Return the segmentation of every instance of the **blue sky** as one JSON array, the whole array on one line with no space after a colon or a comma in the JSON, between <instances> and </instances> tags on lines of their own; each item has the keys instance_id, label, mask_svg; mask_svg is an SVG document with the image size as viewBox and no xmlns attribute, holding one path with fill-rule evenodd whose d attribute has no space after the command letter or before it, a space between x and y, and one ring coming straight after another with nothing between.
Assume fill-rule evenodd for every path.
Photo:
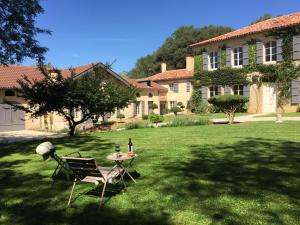
<instances>
[{"instance_id":1,"label":"blue sky","mask_svg":"<svg viewBox=\"0 0 300 225\"><path fill-rule=\"evenodd\" d=\"M300 11L300 1L296 0L253 0L249 1L235 0L204 1L198 0L131 0L111 0L107 1L95 0L42 0L41 3L45 10L44 14L40 15L37 20L37 26L48 29L53 32L51 36L43 35L37 36L40 43L49 48L46 59L58 68L82 65L95 61L108 62L116 61L112 67L116 72L127 71L133 67L137 59L156 50L168 36L180 26L189 25L200 27L207 25L221 25L230 26L236 29L245 26L267 12L273 15L283 15ZM22 64L29 65L34 64L33 60L27 60Z\"/></svg>"}]
</instances>

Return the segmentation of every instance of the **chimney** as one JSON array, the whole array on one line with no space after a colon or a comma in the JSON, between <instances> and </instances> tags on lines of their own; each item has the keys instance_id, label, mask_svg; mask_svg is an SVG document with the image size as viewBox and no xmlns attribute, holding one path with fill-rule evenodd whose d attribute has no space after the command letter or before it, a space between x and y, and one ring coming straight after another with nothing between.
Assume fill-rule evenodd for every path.
<instances>
[{"instance_id":1,"label":"chimney","mask_svg":"<svg viewBox=\"0 0 300 225\"><path fill-rule=\"evenodd\" d=\"M161 72L166 72L167 70L167 66L165 62L163 63L161 63Z\"/></svg>"},{"instance_id":2,"label":"chimney","mask_svg":"<svg viewBox=\"0 0 300 225\"><path fill-rule=\"evenodd\" d=\"M186 56L186 70L188 71L192 71L193 73L194 69L194 57L192 56Z\"/></svg>"}]
</instances>

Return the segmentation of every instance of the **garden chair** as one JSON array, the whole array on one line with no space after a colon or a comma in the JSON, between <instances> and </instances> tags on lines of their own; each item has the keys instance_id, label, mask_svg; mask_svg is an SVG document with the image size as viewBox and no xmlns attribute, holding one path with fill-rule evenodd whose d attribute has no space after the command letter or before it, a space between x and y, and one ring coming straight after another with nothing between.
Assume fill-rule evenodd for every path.
<instances>
[{"instance_id":1,"label":"garden chair","mask_svg":"<svg viewBox=\"0 0 300 225\"><path fill-rule=\"evenodd\" d=\"M63 170L65 170L68 174L69 170L65 161L61 157L56 154L56 150L52 143L50 142L44 142L37 146L36 151L38 154L42 156L45 161L48 160L54 159L57 163L57 165L52 175L52 179L54 180L57 175ZM75 154L79 157L82 157L80 153L81 152L75 151L77 152L73 152L66 155L64 156L70 156Z\"/></svg>"},{"instance_id":2,"label":"garden chair","mask_svg":"<svg viewBox=\"0 0 300 225\"><path fill-rule=\"evenodd\" d=\"M67 163L69 168L73 173L74 177L75 177L70 196L68 202L68 207L70 204L74 189L77 183L93 183L97 186L103 183L103 188L101 193L100 202L100 206L101 206L107 184L112 183L114 179L120 176L120 179L123 183L126 188L126 186L122 176L123 170L117 167L103 167L97 166L96 160L93 158L82 158L66 157L62 157Z\"/></svg>"}]
</instances>

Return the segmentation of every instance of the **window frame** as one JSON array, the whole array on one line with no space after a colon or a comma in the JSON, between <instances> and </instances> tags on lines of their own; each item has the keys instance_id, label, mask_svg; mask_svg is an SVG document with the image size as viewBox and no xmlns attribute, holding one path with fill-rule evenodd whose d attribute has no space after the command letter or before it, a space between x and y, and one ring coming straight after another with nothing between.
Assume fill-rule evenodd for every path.
<instances>
[{"instance_id":1,"label":"window frame","mask_svg":"<svg viewBox=\"0 0 300 225\"><path fill-rule=\"evenodd\" d=\"M212 53L211 51L209 55L210 65L210 69L211 69L213 70L218 68L219 67L218 63L219 65L218 58L218 51L212 51Z\"/></svg>"},{"instance_id":2,"label":"window frame","mask_svg":"<svg viewBox=\"0 0 300 225\"><path fill-rule=\"evenodd\" d=\"M232 89L234 95L238 95L243 96L244 94L244 86L242 85L234 85L232 88Z\"/></svg>"},{"instance_id":3,"label":"window frame","mask_svg":"<svg viewBox=\"0 0 300 225\"><path fill-rule=\"evenodd\" d=\"M275 40L271 40L267 42L264 45L264 51L265 55L264 59L266 63L270 63L278 61L277 60L277 41Z\"/></svg>"},{"instance_id":4,"label":"window frame","mask_svg":"<svg viewBox=\"0 0 300 225\"><path fill-rule=\"evenodd\" d=\"M215 85L214 86L210 86L209 89L209 91L210 97L218 96L222 93L219 92L219 86Z\"/></svg>"},{"instance_id":5,"label":"window frame","mask_svg":"<svg viewBox=\"0 0 300 225\"><path fill-rule=\"evenodd\" d=\"M239 67L243 66L243 47L241 46L239 47L237 47L233 49L233 66L235 67Z\"/></svg>"}]
</instances>

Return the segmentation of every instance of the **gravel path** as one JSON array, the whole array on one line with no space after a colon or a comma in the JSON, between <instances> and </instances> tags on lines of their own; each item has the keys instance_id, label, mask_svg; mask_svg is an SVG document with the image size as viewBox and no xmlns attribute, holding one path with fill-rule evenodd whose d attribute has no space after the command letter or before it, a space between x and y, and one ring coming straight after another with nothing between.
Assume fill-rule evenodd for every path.
<instances>
[{"instance_id":1,"label":"gravel path","mask_svg":"<svg viewBox=\"0 0 300 225\"><path fill-rule=\"evenodd\" d=\"M47 138L57 138L61 137L66 136L66 134L60 133L44 132L40 131L26 130L23 130L19 131L14 131L4 132L0 132L0 144L12 143L29 141L34 140L41 140Z\"/></svg>"},{"instance_id":2,"label":"gravel path","mask_svg":"<svg viewBox=\"0 0 300 225\"><path fill-rule=\"evenodd\" d=\"M235 117L235 122L248 122L265 121L276 121L276 117L263 117L263 115L267 115L270 113L262 113L260 114L254 114L243 116ZM285 121L300 121L300 117L282 117L282 120ZM225 118L221 118L217 119L212 119L213 122L218 123L222 123L227 122L227 119Z\"/></svg>"}]
</instances>

